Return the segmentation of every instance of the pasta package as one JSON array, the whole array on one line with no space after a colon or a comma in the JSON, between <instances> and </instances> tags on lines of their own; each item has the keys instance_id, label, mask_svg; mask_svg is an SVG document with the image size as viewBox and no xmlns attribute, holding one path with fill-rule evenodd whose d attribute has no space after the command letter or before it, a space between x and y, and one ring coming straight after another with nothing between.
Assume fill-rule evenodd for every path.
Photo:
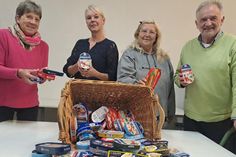
<instances>
[{"instance_id":1,"label":"pasta package","mask_svg":"<svg viewBox=\"0 0 236 157\"><path fill-rule=\"evenodd\" d=\"M146 77L145 76L146 80L146 85L152 89L153 91L157 83L160 78L161 74L161 70L158 68L154 68L154 67L150 69Z\"/></svg>"}]
</instances>

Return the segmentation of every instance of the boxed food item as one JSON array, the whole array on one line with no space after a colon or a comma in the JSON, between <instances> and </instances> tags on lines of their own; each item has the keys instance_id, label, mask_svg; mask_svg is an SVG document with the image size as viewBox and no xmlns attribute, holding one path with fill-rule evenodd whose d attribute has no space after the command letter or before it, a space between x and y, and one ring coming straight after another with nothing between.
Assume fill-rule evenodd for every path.
<instances>
[{"instance_id":1,"label":"boxed food item","mask_svg":"<svg viewBox=\"0 0 236 157\"><path fill-rule=\"evenodd\" d=\"M37 153L40 153L54 155L63 155L67 153L71 150L71 146L68 144L59 143L55 142L46 142L44 143L40 143L35 145L35 146Z\"/></svg>"}]
</instances>

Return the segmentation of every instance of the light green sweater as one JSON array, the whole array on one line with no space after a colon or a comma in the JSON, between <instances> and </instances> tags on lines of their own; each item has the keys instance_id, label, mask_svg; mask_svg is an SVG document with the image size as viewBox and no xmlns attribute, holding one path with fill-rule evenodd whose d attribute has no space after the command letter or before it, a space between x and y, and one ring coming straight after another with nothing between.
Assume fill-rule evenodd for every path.
<instances>
[{"instance_id":1,"label":"light green sweater","mask_svg":"<svg viewBox=\"0 0 236 157\"><path fill-rule=\"evenodd\" d=\"M215 122L223 120L229 118L236 119L236 37L224 34L209 48L203 48L197 38L190 41L184 46L181 53L180 60L178 65L178 69L184 64L189 64L192 68L193 73L195 78L194 82L186 87L184 105L184 111L186 116L197 121L211 122ZM175 77L175 83L180 87L178 76L178 70L177 69Z\"/></svg>"}]
</instances>

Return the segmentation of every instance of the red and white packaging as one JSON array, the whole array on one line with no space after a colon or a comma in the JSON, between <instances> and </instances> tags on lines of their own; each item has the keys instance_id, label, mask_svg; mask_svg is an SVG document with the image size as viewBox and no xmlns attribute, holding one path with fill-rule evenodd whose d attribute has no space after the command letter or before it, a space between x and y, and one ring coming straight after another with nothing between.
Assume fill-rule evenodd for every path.
<instances>
[{"instance_id":1,"label":"red and white packaging","mask_svg":"<svg viewBox=\"0 0 236 157\"><path fill-rule=\"evenodd\" d=\"M183 81L183 83L187 84L191 84L194 80L194 78L192 70L190 66L191 65L185 64L183 65L182 66L180 72L182 73Z\"/></svg>"}]
</instances>

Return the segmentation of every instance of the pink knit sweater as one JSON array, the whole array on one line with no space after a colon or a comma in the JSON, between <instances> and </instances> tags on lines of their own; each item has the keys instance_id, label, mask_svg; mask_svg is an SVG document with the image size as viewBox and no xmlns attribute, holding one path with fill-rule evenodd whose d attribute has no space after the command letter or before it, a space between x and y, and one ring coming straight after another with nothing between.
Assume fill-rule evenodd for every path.
<instances>
[{"instance_id":1,"label":"pink knit sweater","mask_svg":"<svg viewBox=\"0 0 236 157\"><path fill-rule=\"evenodd\" d=\"M37 106L39 105L38 96L38 91L37 84L31 85L25 83L17 77L17 69L39 69L45 67L47 67L48 63L48 44L43 41L37 46L31 50L27 50L22 47L18 39L10 33L8 29L0 29L0 106L6 106L14 108L25 108Z\"/></svg>"}]
</instances>

